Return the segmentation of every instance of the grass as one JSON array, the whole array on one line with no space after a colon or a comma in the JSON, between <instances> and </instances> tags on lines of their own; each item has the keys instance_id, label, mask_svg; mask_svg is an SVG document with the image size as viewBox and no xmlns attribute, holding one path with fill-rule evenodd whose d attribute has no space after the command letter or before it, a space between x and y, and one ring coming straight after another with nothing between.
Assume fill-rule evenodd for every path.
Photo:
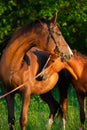
<instances>
[{"instance_id":1,"label":"grass","mask_svg":"<svg viewBox=\"0 0 87 130\"><path fill-rule=\"evenodd\" d=\"M47 104L41 100L39 96L32 96L31 99L30 105L28 113L28 119L27 130L46 130L46 124L49 114L49 109ZM69 91L68 106L67 115L66 126L66 130L79 130L80 123L79 114L79 109L77 100L76 95L74 89L71 88ZM7 108L5 99L1 99L0 102L0 130L8 130L7 115ZM19 119L20 114L21 110L21 102L22 104L20 96L17 94L15 98L15 119L16 117L15 122L16 120L15 125L16 130L20 130ZM60 117L56 117L54 121L52 126L52 130L61 130L61 121ZM53 92L54 98L55 96L57 100L58 98L58 93L59 92L55 91L56 87ZM87 123L86 126L87 128ZM1 91L0 93L1 95Z\"/></svg>"}]
</instances>

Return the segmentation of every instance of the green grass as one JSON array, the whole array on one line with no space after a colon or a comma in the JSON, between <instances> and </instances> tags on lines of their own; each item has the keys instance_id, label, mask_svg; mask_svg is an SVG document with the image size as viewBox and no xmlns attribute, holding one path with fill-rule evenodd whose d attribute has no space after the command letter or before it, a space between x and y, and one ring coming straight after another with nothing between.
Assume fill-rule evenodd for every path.
<instances>
[{"instance_id":1,"label":"green grass","mask_svg":"<svg viewBox=\"0 0 87 130\"><path fill-rule=\"evenodd\" d=\"M32 96L31 99L30 105L28 113L28 119L27 130L46 130L45 125L46 127L46 123L49 115L49 109L47 104L41 100L39 96ZM74 89L71 88L69 91L68 106L67 115L66 126L66 130L79 130L80 123L79 114L79 109L77 100L76 95ZM0 130L8 130L7 115L7 108L5 99L1 99L0 102ZM15 122L16 120L15 125L16 130L20 130L19 120L21 109L21 102L22 104L20 96L17 94L15 98L15 119L16 117ZM61 121L60 117L56 117L54 121L52 126L52 130L61 130ZM59 92L55 91L56 87L53 92L54 98L55 96L57 100L58 98L58 93ZM87 128L87 123L86 126Z\"/></svg>"}]
</instances>

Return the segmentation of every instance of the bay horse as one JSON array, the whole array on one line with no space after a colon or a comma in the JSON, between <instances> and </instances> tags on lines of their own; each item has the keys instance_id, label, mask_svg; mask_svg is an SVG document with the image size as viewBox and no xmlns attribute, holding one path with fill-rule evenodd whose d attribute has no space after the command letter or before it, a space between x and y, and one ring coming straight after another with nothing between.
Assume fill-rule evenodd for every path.
<instances>
[{"instance_id":1,"label":"bay horse","mask_svg":"<svg viewBox=\"0 0 87 130\"><path fill-rule=\"evenodd\" d=\"M5 49L4 50L0 60L0 78L3 83L4 92L7 92L15 88L17 88L17 86L23 83L28 80L30 81L29 85L26 85L26 87L22 88L20 91L23 98L23 108L21 116L21 124L22 130L24 130L26 126L27 118L27 116L25 116L27 112L27 107L29 103L26 103L27 104L25 108L25 103L30 101L30 96L29 92L33 94L33 93L40 94L49 91L54 85L56 81L58 76L54 73L52 77L49 80L52 78L53 80L55 76L55 78L56 79L51 82L52 83L51 85L49 84L50 87L49 88L47 84L49 83L45 81L39 81L36 83L33 84L37 87L29 87L33 85L32 84L31 79L37 74L38 68L37 66L42 66L37 64L38 63L36 59L34 60L29 57L27 52L34 46L37 46L42 49L49 52L51 55L56 54L61 60L65 61L69 60L72 56L73 54L71 50L66 42L63 37L60 31L56 21L57 17L56 13L52 18L48 19L39 19L19 29L14 33L12 38ZM8 114L9 112L8 120L10 128L10 130L13 129L14 119L13 103L12 103L14 99L14 95L12 94L8 95L10 96L6 96L6 98L8 105ZM29 89L32 88L32 91L27 91L27 89ZM35 62L36 64L35 66L32 62ZM37 86L39 86L42 85L41 87L38 88ZM41 93L40 88L43 90ZM43 85L42 84L47 87L42 87ZM32 52L29 52L29 56L30 54ZM31 69L29 68L33 68L33 70ZM27 101L26 101L26 97L27 97ZM35 82L37 81L36 79ZM37 89L37 93L36 91Z\"/></svg>"},{"instance_id":2,"label":"bay horse","mask_svg":"<svg viewBox=\"0 0 87 130\"><path fill-rule=\"evenodd\" d=\"M43 79L39 79L39 76L36 80L36 78L34 78L42 69L48 58L50 54L47 52L43 51L38 48L33 47L25 54L22 60L21 64L20 64L20 60L18 61L16 66L14 66L14 70L17 70L12 72L11 69L12 69L11 66L11 60L10 62L10 66L8 66L8 57L4 59L3 58L3 54L0 64L0 77L3 84L3 88L5 93L6 93L12 90L22 84L26 82L26 83L26 84L16 91L6 96L6 100L8 108L8 121L9 129L12 130L14 129L15 118L14 113L14 99L15 93L19 93L21 95L22 99L22 108L21 112L20 121L21 130L25 130L26 129L27 121L28 108L30 101L30 96L34 94L41 94L46 93L46 92L51 90L54 87L58 80L59 76L58 77L58 72L62 70L60 69L66 68L73 76L73 77L77 78L77 77L70 66L70 65L67 64L67 62L62 62L60 57L57 56L59 55L53 54L50 61L51 62L52 62L50 66L45 69L46 70L45 72L47 76L43 81ZM18 64L21 67L18 69L16 69ZM28 81L29 81L28 84L27 81ZM12 62L13 64L13 61Z\"/></svg>"},{"instance_id":3,"label":"bay horse","mask_svg":"<svg viewBox=\"0 0 87 130\"><path fill-rule=\"evenodd\" d=\"M74 51L73 50L74 56L68 63L74 71L77 76L77 80L71 76L71 74L66 69L62 70L59 74L58 86L60 95L60 100L61 114L62 118L63 128L65 130L65 123L67 107L67 102L68 96L67 98L69 85L71 83L75 89L77 97L79 103L80 115L81 126L80 130L84 130L85 126L84 124L85 122L86 106L87 87L87 56L84 55L78 52ZM52 125L53 120L57 111L58 102L56 101L55 100L52 95L51 92L48 92L48 93L41 95L41 98L48 103L48 105L50 109L50 114L48 122L48 126Z\"/></svg>"},{"instance_id":4,"label":"bay horse","mask_svg":"<svg viewBox=\"0 0 87 130\"><path fill-rule=\"evenodd\" d=\"M3 62L3 58L6 65L5 66L9 67L9 66L11 67L11 71L17 71L20 67L22 60L25 54L31 47L36 46L42 49L51 53L58 53L58 56L62 57L65 60L69 60L72 56L73 54L71 50L66 42L63 37L60 31L56 21L57 17L57 13L55 13L55 14L52 18L48 19L38 19L31 23L19 29L13 34L12 38L5 49L2 55L1 62ZM5 70L3 70L4 72L5 74ZM13 69L16 68L16 70ZM19 66L18 64L19 62ZM15 67L16 66L18 67Z\"/></svg>"}]
</instances>

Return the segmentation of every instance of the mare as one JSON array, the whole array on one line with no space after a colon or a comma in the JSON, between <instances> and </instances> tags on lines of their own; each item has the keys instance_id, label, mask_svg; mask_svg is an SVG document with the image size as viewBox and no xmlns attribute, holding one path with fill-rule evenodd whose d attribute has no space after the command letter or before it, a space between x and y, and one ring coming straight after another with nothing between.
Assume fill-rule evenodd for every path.
<instances>
[{"instance_id":1,"label":"mare","mask_svg":"<svg viewBox=\"0 0 87 130\"><path fill-rule=\"evenodd\" d=\"M49 87L39 87L38 89L37 85L39 86L40 85L40 81L38 81L38 84L34 87L30 87L32 83L31 81L32 77L33 77L36 75L38 68L37 66L39 66L38 62L36 59L36 57L34 60L28 57L26 53L34 46L37 46L42 49L49 52L51 54L55 54L62 59L65 60L65 61L70 59L73 54L68 45L64 39L60 31L56 21L57 17L56 13L52 18L48 19L39 19L19 29L14 33L12 38L4 50L1 57L0 62L0 78L3 83L4 92L7 92L15 88L17 88L17 86L23 83L28 80L30 81L30 85L26 85L26 87L23 87L20 91L23 98L23 103L23 108L21 116L22 117L21 122L21 126L23 130L25 129L27 120L27 117L25 113L27 113L27 108L30 96L29 92L36 93L39 93L40 89L40 88L45 90L42 91L45 92L47 91ZM10 128L10 130L13 129L14 119L13 102L14 98L14 94L10 94L9 96L6 96L6 98L8 105L8 114L9 112L8 120ZM52 78L56 76L55 81L56 82L58 75L57 77L55 73L52 77ZM30 88L33 90L31 91L27 91L27 89L31 89ZM52 83L53 87L55 83L53 81ZM43 84L43 80L41 83ZM35 63L36 65L32 64ZM24 107L25 106L26 104L26 107Z\"/></svg>"},{"instance_id":2,"label":"mare","mask_svg":"<svg viewBox=\"0 0 87 130\"><path fill-rule=\"evenodd\" d=\"M48 58L50 54L46 52L41 50L38 48L33 47L25 54L22 60L21 65L20 62L20 61L21 60L17 61L17 65L20 65L20 68L18 69L16 71L16 67L17 69L17 66L14 66L14 70L12 73L11 68L12 70L11 65L13 65L13 61L11 62L10 60L10 66L8 66L8 58L7 56L4 60L3 57L3 55L0 64L0 77L2 81L3 85L4 92L6 93L16 88L20 85L24 83L24 86L23 86L16 91L6 96L6 98L8 109L8 119L9 129L12 130L14 129L15 118L14 115L14 99L15 93L19 93L21 95L22 99L22 107L20 119L21 130L25 130L26 129L27 121L28 108L30 101L30 96L34 94L41 94L46 93L46 92L51 90L55 85L57 83L58 79L59 78L58 73L61 69L66 68L73 76L73 77L77 78L71 67L69 66L67 62L62 62L60 57L57 56L59 55L53 54L51 58L51 62L52 62L50 66L45 69L45 72L47 76L48 77L43 80L44 79L39 79L39 77L36 79L35 77L42 69Z\"/></svg>"},{"instance_id":3,"label":"mare","mask_svg":"<svg viewBox=\"0 0 87 130\"><path fill-rule=\"evenodd\" d=\"M80 115L81 126L80 130L82 130L86 127L84 126L85 120L86 108L86 104L87 88L87 56L84 55L78 52L74 51L73 52L74 56L70 61L69 59L68 65L69 63L71 67L74 71L77 76L77 80L71 76L71 74L66 70L62 70L59 74L58 86L60 95L60 100L61 114L63 123L63 127L65 130L65 123L67 107L67 100L68 88L70 83L72 84L76 91L77 97L79 103ZM48 93L41 95L41 98L48 103L48 105L50 109L50 114L49 119L48 126L51 125L57 111L57 107L58 103L55 100L51 94L51 92L48 92Z\"/></svg>"},{"instance_id":4,"label":"mare","mask_svg":"<svg viewBox=\"0 0 87 130\"><path fill-rule=\"evenodd\" d=\"M7 68L11 67L11 71L17 71L20 67L22 60L25 54L31 47L36 46L42 49L51 53L56 53L65 60L66 60L70 59L73 54L71 50L66 42L63 37L59 29L58 25L56 21L57 17L57 16L56 12L55 14L52 18L48 19L38 19L19 29L13 34L12 38L5 49L3 53L1 59L1 61L2 63L4 58L4 63L6 64ZM5 70L3 70L4 72L5 74Z\"/></svg>"}]
</instances>

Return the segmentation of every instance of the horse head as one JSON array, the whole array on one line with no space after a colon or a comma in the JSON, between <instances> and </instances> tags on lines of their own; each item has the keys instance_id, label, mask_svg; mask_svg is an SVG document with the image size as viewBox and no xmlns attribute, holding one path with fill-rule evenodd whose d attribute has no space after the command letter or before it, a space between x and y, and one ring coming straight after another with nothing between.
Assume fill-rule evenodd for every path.
<instances>
[{"instance_id":1,"label":"horse head","mask_svg":"<svg viewBox=\"0 0 87 130\"><path fill-rule=\"evenodd\" d=\"M45 43L48 45L44 46L47 48L45 48L48 52L48 49L51 53L55 53L58 54L58 57L59 55L62 61L66 61L70 59L73 55L73 54L70 48L66 42L60 30L57 21L56 23L57 17L57 12L52 18L46 19L40 21L39 19L39 21L42 27L41 26L42 30L41 28L42 31L40 33L40 37L38 38L41 42L45 42L43 43L43 47Z\"/></svg>"}]
</instances>

